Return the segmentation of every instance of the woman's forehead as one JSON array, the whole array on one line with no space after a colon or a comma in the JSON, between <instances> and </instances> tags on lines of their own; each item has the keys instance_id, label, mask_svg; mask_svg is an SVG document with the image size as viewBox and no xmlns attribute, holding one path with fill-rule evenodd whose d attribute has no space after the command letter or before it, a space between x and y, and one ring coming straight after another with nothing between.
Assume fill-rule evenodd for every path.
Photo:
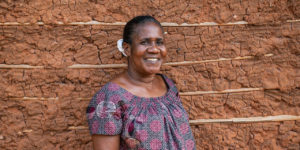
<instances>
[{"instance_id":1,"label":"woman's forehead","mask_svg":"<svg viewBox=\"0 0 300 150\"><path fill-rule=\"evenodd\" d=\"M139 39L150 38L163 38L163 32L160 26L155 23L151 22L145 22L147 23L140 24L137 26L133 35L133 37L135 37Z\"/></svg>"}]
</instances>

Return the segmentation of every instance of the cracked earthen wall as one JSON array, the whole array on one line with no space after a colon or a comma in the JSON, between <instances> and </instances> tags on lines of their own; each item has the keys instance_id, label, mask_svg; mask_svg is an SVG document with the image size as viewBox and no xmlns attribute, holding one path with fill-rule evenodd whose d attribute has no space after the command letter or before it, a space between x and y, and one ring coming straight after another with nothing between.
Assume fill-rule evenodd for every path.
<instances>
[{"instance_id":1,"label":"cracked earthen wall","mask_svg":"<svg viewBox=\"0 0 300 150\"><path fill-rule=\"evenodd\" d=\"M110 0L106 1L96 0L0 0L0 149L6 150L15 149L81 149L91 149L92 145L86 122L85 109L92 95L111 79L124 70L124 65L126 61L117 50L116 41L120 39L125 22L136 15L149 14L154 16L163 23L168 51L167 63L162 67L162 72L170 77L175 81L180 92L183 104L189 115L193 132L199 149L300 149L300 43L300 0L192 0L186 1L180 0L124 1Z\"/></svg>"}]
</instances>

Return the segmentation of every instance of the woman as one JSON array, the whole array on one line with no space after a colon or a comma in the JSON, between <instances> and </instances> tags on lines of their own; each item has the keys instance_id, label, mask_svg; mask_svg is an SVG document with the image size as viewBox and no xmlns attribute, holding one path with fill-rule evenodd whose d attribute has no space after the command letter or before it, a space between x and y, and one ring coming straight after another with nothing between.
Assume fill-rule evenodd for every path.
<instances>
[{"instance_id":1,"label":"woman","mask_svg":"<svg viewBox=\"0 0 300 150\"><path fill-rule=\"evenodd\" d=\"M127 23L124 29L123 38L124 41L122 45L124 49L123 54L128 58L128 70L108 83L97 92L92 99L88 107L87 112L88 122L94 145L94 150L140 149L166 149L170 150L177 149L181 150L186 149L195 149L194 139L188 121L188 117L181 103L177 89L172 81L164 75L158 74L163 61L166 57L167 51L164 44L163 29L161 25L157 20L150 16L137 16Z\"/></svg>"}]
</instances>

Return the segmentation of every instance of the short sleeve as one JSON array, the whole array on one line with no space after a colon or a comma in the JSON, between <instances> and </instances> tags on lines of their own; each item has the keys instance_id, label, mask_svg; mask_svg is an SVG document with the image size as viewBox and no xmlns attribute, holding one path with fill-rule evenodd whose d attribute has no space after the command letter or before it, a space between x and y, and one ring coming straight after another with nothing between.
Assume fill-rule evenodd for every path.
<instances>
[{"instance_id":1,"label":"short sleeve","mask_svg":"<svg viewBox=\"0 0 300 150\"><path fill-rule=\"evenodd\" d=\"M121 133L122 125L122 120L121 115L122 117L121 107L119 106L119 102L120 100L118 94L115 92L110 91L104 87L94 95L89 104L86 112L90 134L112 135L116 135Z\"/></svg>"},{"instance_id":2,"label":"short sleeve","mask_svg":"<svg viewBox=\"0 0 300 150\"><path fill-rule=\"evenodd\" d=\"M168 85L170 91L171 91L170 93L173 97L174 95L174 99L177 101L180 101L180 98L179 93L174 81L166 76L164 74L163 76L165 80Z\"/></svg>"}]
</instances>

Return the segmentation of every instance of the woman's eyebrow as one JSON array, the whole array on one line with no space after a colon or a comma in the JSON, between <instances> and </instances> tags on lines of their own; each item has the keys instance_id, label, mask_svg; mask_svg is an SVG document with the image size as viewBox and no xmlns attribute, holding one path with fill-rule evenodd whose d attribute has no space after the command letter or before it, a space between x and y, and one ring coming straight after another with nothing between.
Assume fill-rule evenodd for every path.
<instances>
[{"instance_id":1,"label":"woman's eyebrow","mask_svg":"<svg viewBox=\"0 0 300 150\"><path fill-rule=\"evenodd\" d=\"M144 40L149 41L154 39L157 40L163 40L163 38L142 38L139 40Z\"/></svg>"}]
</instances>

